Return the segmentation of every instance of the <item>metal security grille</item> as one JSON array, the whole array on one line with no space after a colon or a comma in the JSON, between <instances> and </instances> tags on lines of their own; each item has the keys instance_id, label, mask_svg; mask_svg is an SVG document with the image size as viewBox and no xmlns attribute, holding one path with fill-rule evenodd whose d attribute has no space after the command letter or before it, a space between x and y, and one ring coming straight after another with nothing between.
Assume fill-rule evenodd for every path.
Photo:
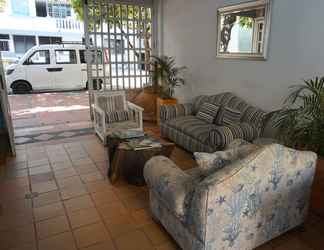
<instances>
[{"instance_id":1,"label":"metal security grille","mask_svg":"<svg viewBox=\"0 0 324 250\"><path fill-rule=\"evenodd\" d=\"M85 19L88 71L89 89L98 89L99 83L103 83L101 89L106 90L138 89L150 84L150 58L154 48L154 32L155 26L154 21L154 10L152 0L144 0L132 1L128 0L120 1L94 0L88 0L85 6Z\"/></svg>"}]
</instances>

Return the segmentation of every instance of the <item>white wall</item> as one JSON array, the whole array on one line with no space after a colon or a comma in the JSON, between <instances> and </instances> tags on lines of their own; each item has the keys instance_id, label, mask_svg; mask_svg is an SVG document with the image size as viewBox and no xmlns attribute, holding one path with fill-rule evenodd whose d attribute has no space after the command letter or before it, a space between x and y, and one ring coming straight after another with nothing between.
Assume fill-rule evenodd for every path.
<instances>
[{"instance_id":1,"label":"white wall","mask_svg":"<svg viewBox=\"0 0 324 250\"><path fill-rule=\"evenodd\" d=\"M176 57L179 64L188 66L188 72L186 76L187 82L186 86L176 92L180 100L189 100L193 97L200 94L211 94L226 91L232 91L253 104L267 110L279 107L288 93L288 87L293 84L300 83L303 78L307 79L317 75L324 75L324 27L323 20L324 0L273 0L272 25L269 49L269 57L266 62L216 59L216 33L217 19L216 14L217 8L243 1L235 0L163 0L163 36L163 42L164 54Z\"/></svg>"}]
</instances>

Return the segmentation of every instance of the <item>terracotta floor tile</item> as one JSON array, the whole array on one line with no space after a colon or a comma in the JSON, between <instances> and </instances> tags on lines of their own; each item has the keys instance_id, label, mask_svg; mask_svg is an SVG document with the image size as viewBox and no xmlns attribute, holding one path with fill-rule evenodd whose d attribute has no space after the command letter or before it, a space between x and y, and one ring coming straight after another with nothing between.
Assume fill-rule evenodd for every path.
<instances>
[{"instance_id":1,"label":"terracotta floor tile","mask_svg":"<svg viewBox=\"0 0 324 250\"><path fill-rule=\"evenodd\" d=\"M32 209L32 201L29 199L19 199L17 200L12 200L4 202L0 202L0 203L2 207L2 212L1 210L0 215L1 217L1 212L5 215L9 213L14 213L16 214L30 212Z\"/></svg>"},{"instance_id":2,"label":"terracotta floor tile","mask_svg":"<svg viewBox=\"0 0 324 250\"><path fill-rule=\"evenodd\" d=\"M68 168L64 169L56 170L55 169L54 174L57 179L63 179L69 177L75 176L78 175L76 171L75 172L74 168Z\"/></svg>"},{"instance_id":3,"label":"terracotta floor tile","mask_svg":"<svg viewBox=\"0 0 324 250\"><path fill-rule=\"evenodd\" d=\"M60 193L63 200L65 200L73 198L80 196L86 195L88 193L85 187L82 184L80 185L81 184L77 185L68 186L65 188L60 189Z\"/></svg>"},{"instance_id":4,"label":"terracotta floor tile","mask_svg":"<svg viewBox=\"0 0 324 250\"><path fill-rule=\"evenodd\" d=\"M98 171L97 167L93 164L89 164L87 165L83 165L75 166L75 171L76 169L77 173L81 175L82 174L88 174L93 172L97 172Z\"/></svg>"},{"instance_id":5,"label":"terracotta floor tile","mask_svg":"<svg viewBox=\"0 0 324 250\"><path fill-rule=\"evenodd\" d=\"M46 220L36 223L37 233L39 239L43 239L63 232L69 231L69 226L68 221L66 216L60 216L50 219Z\"/></svg>"},{"instance_id":6,"label":"terracotta floor tile","mask_svg":"<svg viewBox=\"0 0 324 250\"><path fill-rule=\"evenodd\" d=\"M71 232L67 232L65 233L59 234L46 239L42 240L39 241L39 250L76 250L76 247L73 236Z\"/></svg>"},{"instance_id":7,"label":"terracotta floor tile","mask_svg":"<svg viewBox=\"0 0 324 250\"><path fill-rule=\"evenodd\" d=\"M68 168L72 168L72 164L70 160L66 160L68 161L64 161L53 163L51 165L54 171L55 171Z\"/></svg>"},{"instance_id":8,"label":"terracotta floor tile","mask_svg":"<svg viewBox=\"0 0 324 250\"><path fill-rule=\"evenodd\" d=\"M134 219L137 225L142 226L152 223L153 223L152 216L149 210L150 209L140 209L131 212L131 215Z\"/></svg>"},{"instance_id":9,"label":"terracotta floor tile","mask_svg":"<svg viewBox=\"0 0 324 250\"><path fill-rule=\"evenodd\" d=\"M101 242L97 244L84 248L81 249L83 250L116 250L116 249L112 241L110 239L109 241Z\"/></svg>"},{"instance_id":10,"label":"terracotta floor tile","mask_svg":"<svg viewBox=\"0 0 324 250\"><path fill-rule=\"evenodd\" d=\"M82 185L82 182L79 176L71 176L73 177L69 177L62 179L58 179L57 182L60 189L65 188L71 186L75 186L80 185L78 186Z\"/></svg>"},{"instance_id":11,"label":"terracotta floor tile","mask_svg":"<svg viewBox=\"0 0 324 250\"><path fill-rule=\"evenodd\" d=\"M16 214L18 213L13 213L5 214L2 216L0 216L0 230L7 229L11 229L18 228L22 226L28 225L32 223L33 223L33 218L31 210L27 210L22 213Z\"/></svg>"},{"instance_id":12,"label":"terracotta floor tile","mask_svg":"<svg viewBox=\"0 0 324 250\"><path fill-rule=\"evenodd\" d=\"M19 249L26 246L27 245L34 244L35 242L35 232L33 224L23 226L15 229L3 231L1 231L0 236L0 245L0 249L4 249L13 248Z\"/></svg>"},{"instance_id":13,"label":"terracotta floor tile","mask_svg":"<svg viewBox=\"0 0 324 250\"><path fill-rule=\"evenodd\" d=\"M35 242L33 243L25 243L19 246L16 246L12 248L9 249L12 250L37 250L37 247Z\"/></svg>"},{"instance_id":14,"label":"terracotta floor tile","mask_svg":"<svg viewBox=\"0 0 324 250\"><path fill-rule=\"evenodd\" d=\"M32 186L32 191L35 192L40 193L44 193L52 191L57 190L57 187L55 182L53 181L48 181L50 182L45 182L34 184Z\"/></svg>"},{"instance_id":15,"label":"terracotta floor tile","mask_svg":"<svg viewBox=\"0 0 324 250\"><path fill-rule=\"evenodd\" d=\"M47 172L49 173L45 173L33 175L30 176L31 183L32 185L43 182L47 182L52 181L54 180L54 176L53 172Z\"/></svg>"},{"instance_id":16,"label":"terracotta floor tile","mask_svg":"<svg viewBox=\"0 0 324 250\"><path fill-rule=\"evenodd\" d=\"M101 215L103 217L107 219L108 219L120 216L124 216L129 213L128 211L125 207L121 202L117 201L107 205L99 206L97 207L98 211Z\"/></svg>"},{"instance_id":17,"label":"terracotta floor tile","mask_svg":"<svg viewBox=\"0 0 324 250\"><path fill-rule=\"evenodd\" d=\"M72 212L83 209L94 207L94 204L89 195L84 195L86 196L82 196L75 198L74 198L64 201L64 204L68 212Z\"/></svg>"},{"instance_id":18,"label":"terracotta floor tile","mask_svg":"<svg viewBox=\"0 0 324 250\"><path fill-rule=\"evenodd\" d=\"M103 223L96 223L98 224L94 224L82 227L73 231L77 244L78 247L81 248L87 247L94 244L101 242L104 242L111 239Z\"/></svg>"},{"instance_id":19,"label":"terracotta floor tile","mask_svg":"<svg viewBox=\"0 0 324 250\"><path fill-rule=\"evenodd\" d=\"M48 165L49 164L49 160L46 158L41 159L32 161L28 161L28 167L30 168L37 167L45 165Z\"/></svg>"},{"instance_id":20,"label":"terracotta floor tile","mask_svg":"<svg viewBox=\"0 0 324 250\"><path fill-rule=\"evenodd\" d=\"M86 174L82 174L80 175L83 182L91 182L95 181L102 180L104 179L103 175L98 171L89 173Z\"/></svg>"},{"instance_id":21,"label":"terracotta floor tile","mask_svg":"<svg viewBox=\"0 0 324 250\"><path fill-rule=\"evenodd\" d=\"M115 239L114 240L116 246L118 250L152 250L153 248L152 244L151 243L144 233L141 231L136 230L125 234Z\"/></svg>"},{"instance_id":22,"label":"terracotta floor tile","mask_svg":"<svg viewBox=\"0 0 324 250\"><path fill-rule=\"evenodd\" d=\"M41 194L34 198L33 199L33 204L35 208L48 205L51 204L59 202L60 200L61 199L58 191L52 191L50 192Z\"/></svg>"},{"instance_id":23,"label":"terracotta floor tile","mask_svg":"<svg viewBox=\"0 0 324 250\"><path fill-rule=\"evenodd\" d=\"M93 207L93 208L82 209L75 212L69 213L68 214L68 215L72 228L75 229L79 227L84 226L89 224L93 224L100 221L101 219L99 214L96 209L96 208Z\"/></svg>"},{"instance_id":24,"label":"terracotta floor tile","mask_svg":"<svg viewBox=\"0 0 324 250\"><path fill-rule=\"evenodd\" d=\"M179 246L177 246L177 245L174 241L171 241L163 243L160 245L156 246L156 248L154 249L159 250L181 250Z\"/></svg>"},{"instance_id":25,"label":"terracotta floor tile","mask_svg":"<svg viewBox=\"0 0 324 250\"><path fill-rule=\"evenodd\" d=\"M138 227L138 226L132 217L128 214L123 216L113 217L110 218L105 220L105 224L113 239L119 236L128 232L136 230Z\"/></svg>"},{"instance_id":26,"label":"terracotta floor tile","mask_svg":"<svg viewBox=\"0 0 324 250\"><path fill-rule=\"evenodd\" d=\"M24 177L28 176L28 172L27 169L11 169L8 171L6 171L6 178L11 178Z\"/></svg>"},{"instance_id":27,"label":"terracotta floor tile","mask_svg":"<svg viewBox=\"0 0 324 250\"><path fill-rule=\"evenodd\" d=\"M34 208L34 212L35 220L38 221L39 221L51 218L56 217L63 215L65 215L65 211L62 203L60 202L56 203L36 208Z\"/></svg>"},{"instance_id":28,"label":"terracotta floor tile","mask_svg":"<svg viewBox=\"0 0 324 250\"><path fill-rule=\"evenodd\" d=\"M82 159L77 159L73 161L72 160L73 166L78 167L80 165L94 164L93 163L93 161L89 158L80 158Z\"/></svg>"},{"instance_id":29,"label":"terracotta floor tile","mask_svg":"<svg viewBox=\"0 0 324 250\"><path fill-rule=\"evenodd\" d=\"M314 249L308 246L300 240L297 238L291 238L293 239L288 239L281 244L281 245L272 249L277 250L285 250L289 249L296 250L310 250Z\"/></svg>"},{"instance_id":30,"label":"terracotta floor tile","mask_svg":"<svg viewBox=\"0 0 324 250\"><path fill-rule=\"evenodd\" d=\"M113 190L112 186L108 180L99 180L101 181L90 182L85 184L87 188L90 193L93 193L101 191L109 190L113 191Z\"/></svg>"},{"instance_id":31,"label":"terracotta floor tile","mask_svg":"<svg viewBox=\"0 0 324 250\"><path fill-rule=\"evenodd\" d=\"M34 175L46 173L51 172L51 169L49 165L43 165L45 166L34 167L29 169L29 173L30 175Z\"/></svg>"},{"instance_id":32,"label":"terracotta floor tile","mask_svg":"<svg viewBox=\"0 0 324 250\"><path fill-rule=\"evenodd\" d=\"M126 208L133 211L134 210L143 209L148 207L149 205L149 198L147 194L143 193L135 196L131 196L123 199L122 201Z\"/></svg>"},{"instance_id":33,"label":"terracotta floor tile","mask_svg":"<svg viewBox=\"0 0 324 250\"><path fill-rule=\"evenodd\" d=\"M103 205L112 203L118 201L118 199L114 193L111 189L106 189L106 190L94 193L91 194L92 197L94 201L97 206L101 206Z\"/></svg>"},{"instance_id":34,"label":"terracotta floor tile","mask_svg":"<svg viewBox=\"0 0 324 250\"><path fill-rule=\"evenodd\" d=\"M155 223L150 223L152 224L145 225L145 226L141 228L154 245L159 245L165 242L170 241L171 238L163 228L162 226L158 225Z\"/></svg>"}]
</instances>

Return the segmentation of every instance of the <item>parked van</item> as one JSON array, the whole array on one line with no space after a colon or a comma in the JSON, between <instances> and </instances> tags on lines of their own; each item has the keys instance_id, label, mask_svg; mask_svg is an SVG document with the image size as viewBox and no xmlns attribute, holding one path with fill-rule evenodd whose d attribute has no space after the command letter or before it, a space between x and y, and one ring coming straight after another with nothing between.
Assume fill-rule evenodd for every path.
<instances>
[{"instance_id":1,"label":"parked van","mask_svg":"<svg viewBox=\"0 0 324 250\"><path fill-rule=\"evenodd\" d=\"M7 83L8 92L19 93L27 93L33 90L39 91L54 90L74 90L87 88L87 72L85 50L85 45L65 44L61 45L45 45L35 46L28 50L24 56L19 60L17 64L13 64L7 67L6 71ZM99 65L103 58L98 56ZM100 70L102 72L102 66Z\"/></svg>"}]
</instances>

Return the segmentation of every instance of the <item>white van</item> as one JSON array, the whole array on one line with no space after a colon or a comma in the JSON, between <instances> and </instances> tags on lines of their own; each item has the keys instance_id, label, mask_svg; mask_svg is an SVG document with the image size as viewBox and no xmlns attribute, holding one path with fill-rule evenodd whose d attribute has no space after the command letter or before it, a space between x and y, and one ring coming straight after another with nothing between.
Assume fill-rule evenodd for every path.
<instances>
[{"instance_id":1,"label":"white van","mask_svg":"<svg viewBox=\"0 0 324 250\"><path fill-rule=\"evenodd\" d=\"M72 44L64 44L60 45L45 45L35 46L28 50L25 55L21 58L17 64L12 64L6 68L7 87L9 92L18 93L27 93L31 91L62 90L74 90L87 88L87 76L85 52L85 46Z\"/></svg>"}]
</instances>

